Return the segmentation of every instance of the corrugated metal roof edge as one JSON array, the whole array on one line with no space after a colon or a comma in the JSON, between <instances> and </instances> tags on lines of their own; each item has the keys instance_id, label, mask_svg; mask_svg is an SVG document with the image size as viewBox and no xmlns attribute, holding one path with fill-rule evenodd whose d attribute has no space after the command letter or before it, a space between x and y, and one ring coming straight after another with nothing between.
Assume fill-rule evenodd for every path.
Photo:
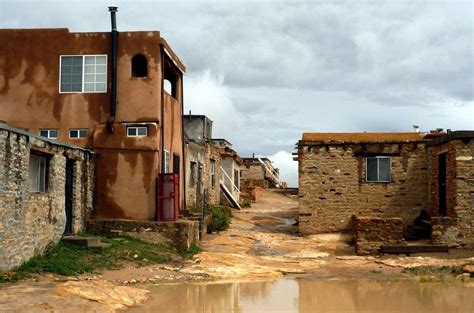
<instances>
[{"instance_id":1,"label":"corrugated metal roof edge","mask_svg":"<svg viewBox=\"0 0 474 313\"><path fill-rule=\"evenodd\" d=\"M54 145L61 146L73 149L80 150L93 154L95 154L96 153L91 150L87 149L77 146L73 145L63 142L43 137L40 136L24 130L22 129L16 128L3 123L0 123L0 130L4 130L12 132L30 137L32 137L39 140L47 142Z\"/></svg>"}]
</instances>

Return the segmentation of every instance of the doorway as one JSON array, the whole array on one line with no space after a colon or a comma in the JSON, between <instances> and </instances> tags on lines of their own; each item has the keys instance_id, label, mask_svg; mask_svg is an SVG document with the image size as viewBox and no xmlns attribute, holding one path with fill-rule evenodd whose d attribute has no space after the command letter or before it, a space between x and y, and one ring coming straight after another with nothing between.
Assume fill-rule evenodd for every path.
<instances>
[{"instance_id":1,"label":"doorway","mask_svg":"<svg viewBox=\"0 0 474 313\"><path fill-rule=\"evenodd\" d=\"M72 235L72 228L73 194L73 186L74 178L73 180L74 172L74 160L67 159L66 164L66 172L65 195L65 203L66 223L64 233L65 237L66 236Z\"/></svg>"},{"instance_id":2,"label":"doorway","mask_svg":"<svg viewBox=\"0 0 474 313\"><path fill-rule=\"evenodd\" d=\"M447 178L446 167L446 153L443 153L438 156L438 183L439 189L438 193L439 197L439 216L446 216L447 210L447 187L446 182Z\"/></svg>"}]
</instances>

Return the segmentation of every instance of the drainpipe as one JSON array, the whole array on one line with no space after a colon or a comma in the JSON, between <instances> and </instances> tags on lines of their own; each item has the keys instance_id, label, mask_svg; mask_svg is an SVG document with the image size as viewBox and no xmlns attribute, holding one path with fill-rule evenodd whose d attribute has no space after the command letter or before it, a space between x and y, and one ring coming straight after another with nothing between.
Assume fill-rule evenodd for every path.
<instances>
[{"instance_id":1,"label":"drainpipe","mask_svg":"<svg viewBox=\"0 0 474 313\"><path fill-rule=\"evenodd\" d=\"M164 124L165 126L164 119L164 52L164 48L162 44L159 45L160 50L160 54L161 74L162 75L161 80L161 96L160 111L161 109L160 116L161 114L160 121L160 138L161 136L160 143L160 150L161 156L158 169L159 169L159 173L163 173L164 157ZM155 220L158 221L159 200L158 197L159 196L158 191L159 188L157 188L156 202L155 211ZM162 183L157 178L157 184Z\"/></svg>"},{"instance_id":2,"label":"drainpipe","mask_svg":"<svg viewBox=\"0 0 474 313\"><path fill-rule=\"evenodd\" d=\"M183 210L187 210L186 195L186 158L185 143L184 122L184 103L183 82L184 76L185 75L181 74L181 77L180 82L181 80L180 89L181 107L182 117L181 115L182 123L182 149L183 179Z\"/></svg>"},{"instance_id":3,"label":"drainpipe","mask_svg":"<svg viewBox=\"0 0 474 313\"><path fill-rule=\"evenodd\" d=\"M118 11L118 7L114 6L110 6L109 9L111 16L111 28L112 26L111 35L112 42L111 47L111 57L112 67L111 72L112 76L111 87L111 94L110 115L107 121L107 129L109 133L113 133L113 124L115 120L116 110L117 74L117 47L118 33L116 23L116 12Z\"/></svg>"}]
</instances>

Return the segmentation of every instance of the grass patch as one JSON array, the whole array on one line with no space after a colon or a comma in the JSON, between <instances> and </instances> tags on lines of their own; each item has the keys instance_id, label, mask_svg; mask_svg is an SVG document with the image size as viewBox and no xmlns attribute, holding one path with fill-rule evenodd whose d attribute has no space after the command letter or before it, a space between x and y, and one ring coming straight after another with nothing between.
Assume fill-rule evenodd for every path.
<instances>
[{"instance_id":1,"label":"grass patch","mask_svg":"<svg viewBox=\"0 0 474 313\"><path fill-rule=\"evenodd\" d=\"M211 218L211 222L208 226L207 231L208 229L208 233L216 232L225 230L229 228L230 222L232 215L232 209L228 207L224 206L216 206L210 208Z\"/></svg>"},{"instance_id":2,"label":"grass patch","mask_svg":"<svg viewBox=\"0 0 474 313\"><path fill-rule=\"evenodd\" d=\"M420 282L444 282L449 277L453 277L459 275L463 273L463 266L418 266L416 267L412 267L404 269L404 272L413 274L419 277Z\"/></svg>"},{"instance_id":3,"label":"grass patch","mask_svg":"<svg viewBox=\"0 0 474 313\"><path fill-rule=\"evenodd\" d=\"M17 281L28 277L34 273L48 272L63 275L74 275L92 272L101 269L114 269L118 268L125 262L132 262L139 266L161 263L165 263L177 258L191 256L200 251L198 246L192 248L185 251L179 251L167 247L161 244L154 244L126 236L114 238L115 239L101 238L102 242L111 244L109 248L102 249L81 247L62 241L61 241L43 256L35 256L14 270L7 272L0 272L0 282L6 282Z\"/></svg>"}]
</instances>

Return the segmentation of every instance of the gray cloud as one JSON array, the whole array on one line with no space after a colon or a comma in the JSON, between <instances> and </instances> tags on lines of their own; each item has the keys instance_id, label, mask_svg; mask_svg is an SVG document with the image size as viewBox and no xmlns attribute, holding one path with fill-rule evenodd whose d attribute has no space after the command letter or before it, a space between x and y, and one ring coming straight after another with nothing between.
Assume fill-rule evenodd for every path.
<instances>
[{"instance_id":1,"label":"gray cloud","mask_svg":"<svg viewBox=\"0 0 474 313\"><path fill-rule=\"evenodd\" d=\"M242 155L257 154L279 156L279 163L290 160L287 154L276 154L283 150L290 153L303 131L408 131L413 123L419 124L424 131L438 127L457 129L474 129L474 28L473 5L472 1L401 1L313 2L279 1L185 2L117 1L120 8L118 18L119 30L159 29L188 67L186 86L186 107L196 113L207 114L214 120L216 136L228 138ZM58 1L14 1L0 0L0 27L68 27L73 31L109 31L107 1L68 2ZM291 164L282 168L295 169Z\"/></svg>"}]
</instances>

